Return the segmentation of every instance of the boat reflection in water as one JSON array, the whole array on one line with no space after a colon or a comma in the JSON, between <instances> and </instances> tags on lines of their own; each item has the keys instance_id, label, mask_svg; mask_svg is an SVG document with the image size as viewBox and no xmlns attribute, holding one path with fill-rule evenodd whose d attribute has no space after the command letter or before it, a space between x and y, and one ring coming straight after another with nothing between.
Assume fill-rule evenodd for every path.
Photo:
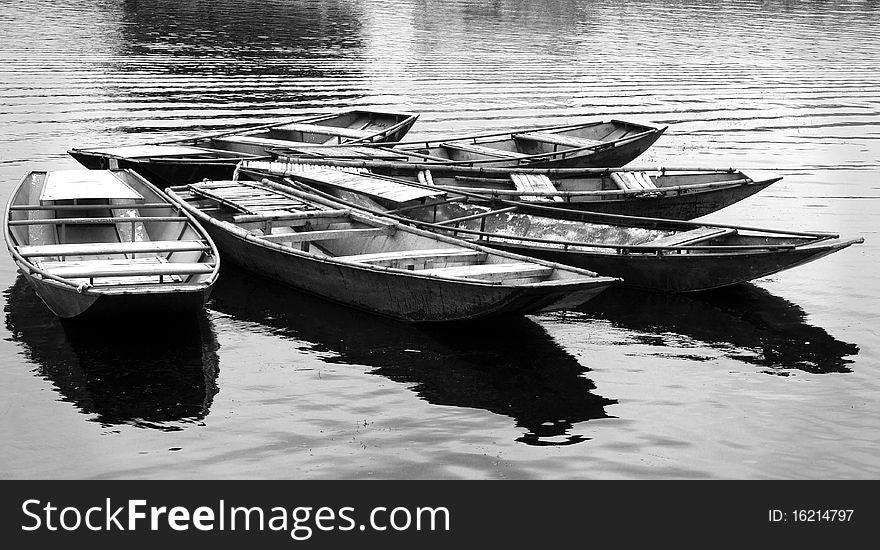
<instances>
[{"instance_id":1,"label":"boat reflection in water","mask_svg":"<svg viewBox=\"0 0 880 550\"><path fill-rule=\"evenodd\" d=\"M603 408L617 402L592 393L596 385L584 375L590 370L563 349L537 324L525 317L450 324L446 326L417 326L394 321L330 303L262 279L257 279L227 263L211 299L210 307L237 320L269 326L277 336L308 343L317 350L334 352L339 357L323 359L334 363L372 366L371 373L408 385L421 398L432 404L483 409L496 414L512 417L524 433L517 441L531 445L570 445L588 439L572 432L577 423L609 416Z\"/></svg>"},{"instance_id":2,"label":"boat reflection in water","mask_svg":"<svg viewBox=\"0 0 880 550\"><path fill-rule=\"evenodd\" d=\"M858 345L838 340L819 327L810 325L802 308L753 284L740 284L726 289L683 295L669 295L614 288L581 307L579 311L591 318L607 320L615 326L638 333L637 339L649 345L685 348L691 347L681 341L683 337L707 344L714 349L721 350L726 357L768 368L767 373L783 375L794 369L816 374L852 372L848 366L859 351Z\"/></svg>"},{"instance_id":3,"label":"boat reflection in water","mask_svg":"<svg viewBox=\"0 0 880 550\"><path fill-rule=\"evenodd\" d=\"M218 371L217 341L205 312L172 320L168 318L101 322L61 321L47 309L20 275L6 293L6 326L15 341L23 345L25 357L36 366L35 373L52 382L64 401L72 402L82 413L94 415L93 420L107 426L126 424L147 428L171 431L183 429L187 424L198 422L208 414L214 395L219 391L216 382Z\"/></svg>"}]
</instances>

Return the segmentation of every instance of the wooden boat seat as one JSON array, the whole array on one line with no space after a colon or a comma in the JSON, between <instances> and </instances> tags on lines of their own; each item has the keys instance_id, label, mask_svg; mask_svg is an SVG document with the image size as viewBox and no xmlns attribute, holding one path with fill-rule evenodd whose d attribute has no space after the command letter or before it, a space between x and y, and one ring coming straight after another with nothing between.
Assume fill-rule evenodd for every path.
<instances>
[{"instance_id":1,"label":"wooden boat seat","mask_svg":"<svg viewBox=\"0 0 880 550\"><path fill-rule=\"evenodd\" d=\"M353 139L361 139L368 138L376 134L375 132L347 127L326 126L306 123L290 123L276 127L275 130L291 131L324 135L336 135Z\"/></svg>"},{"instance_id":2,"label":"wooden boat seat","mask_svg":"<svg viewBox=\"0 0 880 550\"><path fill-rule=\"evenodd\" d=\"M338 146L326 145L328 146L314 145L291 144L283 148L284 152L294 152L304 157L365 160L366 159L399 160L405 160L408 156L392 150L377 147L357 146L346 145Z\"/></svg>"},{"instance_id":3,"label":"wooden boat seat","mask_svg":"<svg viewBox=\"0 0 880 550\"><path fill-rule=\"evenodd\" d=\"M352 173L331 169L316 169L293 174L294 177L305 182L316 182L320 184L348 190L375 198L396 203L405 203L410 201L443 196L444 193L403 184L370 174L360 173Z\"/></svg>"},{"instance_id":4,"label":"wooden boat seat","mask_svg":"<svg viewBox=\"0 0 880 550\"><path fill-rule=\"evenodd\" d=\"M266 235L259 235L258 238L269 241L276 242L280 241L293 243L322 240L330 240L344 238L372 237L393 234L396 229L394 226L379 227L340 229L309 231L294 231L274 233Z\"/></svg>"},{"instance_id":5,"label":"wooden boat seat","mask_svg":"<svg viewBox=\"0 0 880 550\"><path fill-rule=\"evenodd\" d=\"M544 132L536 131L534 132L519 133L512 136L516 139L519 139L564 146L576 148L608 146L608 142L577 137L567 136L549 132Z\"/></svg>"},{"instance_id":6,"label":"wooden boat seat","mask_svg":"<svg viewBox=\"0 0 880 550\"><path fill-rule=\"evenodd\" d=\"M513 159L530 157L528 155L512 151L493 148L471 143L445 142L439 144L441 147L479 154L480 155L500 158Z\"/></svg>"},{"instance_id":7,"label":"wooden boat seat","mask_svg":"<svg viewBox=\"0 0 880 550\"><path fill-rule=\"evenodd\" d=\"M646 246L684 246L691 245L711 239L736 233L736 229L719 227L701 227L691 230L659 238L642 244Z\"/></svg>"},{"instance_id":8,"label":"wooden boat seat","mask_svg":"<svg viewBox=\"0 0 880 550\"><path fill-rule=\"evenodd\" d=\"M292 212L291 211L279 210L266 211L255 214L241 214L232 216L235 223L245 223L275 221L293 221L306 220L346 218L351 215L351 211L346 209L328 209L326 210L316 210Z\"/></svg>"},{"instance_id":9,"label":"wooden boat seat","mask_svg":"<svg viewBox=\"0 0 880 550\"><path fill-rule=\"evenodd\" d=\"M103 260L68 261L46 261L37 263L39 267L58 277L72 279L83 278L88 279L114 277L125 278L141 276L159 277L161 283L166 276L175 281L175 276L199 274L208 274L214 272L214 264L200 263L167 262L164 258L153 257L151 258Z\"/></svg>"},{"instance_id":10,"label":"wooden boat seat","mask_svg":"<svg viewBox=\"0 0 880 550\"><path fill-rule=\"evenodd\" d=\"M93 243L40 245L23 246L19 248L19 253L24 257L38 257L113 254L168 253L186 251L206 251L211 249L205 242L199 241L139 241L137 242Z\"/></svg>"},{"instance_id":11,"label":"wooden boat seat","mask_svg":"<svg viewBox=\"0 0 880 550\"><path fill-rule=\"evenodd\" d=\"M297 143L292 141L254 136L240 135L233 135L229 136L225 136L212 138L213 141L223 143L252 145L270 148L279 148L288 147L292 144Z\"/></svg>"},{"instance_id":12,"label":"wooden boat seat","mask_svg":"<svg viewBox=\"0 0 880 550\"><path fill-rule=\"evenodd\" d=\"M344 256L336 257L342 260L391 267L398 267L418 264L428 266L438 262L446 262L446 266L452 262L459 263L477 261L485 257L487 253L477 250L454 248L446 249L430 249L397 251Z\"/></svg>"},{"instance_id":13,"label":"wooden boat seat","mask_svg":"<svg viewBox=\"0 0 880 550\"><path fill-rule=\"evenodd\" d=\"M611 173L610 178L621 190L652 190L657 188L646 172L638 171L633 171L629 172L615 172Z\"/></svg>"},{"instance_id":14,"label":"wooden boat seat","mask_svg":"<svg viewBox=\"0 0 880 550\"><path fill-rule=\"evenodd\" d=\"M481 264L420 270L419 273L449 277L485 280L496 282L513 279L542 279L552 274L554 268L534 263L520 262L522 263L503 263Z\"/></svg>"},{"instance_id":15,"label":"wooden boat seat","mask_svg":"<svg viewBox=\"0 0 880 550\"><path fill-rule=\"evenodd\" d=\"M515 173L510 176L516 189L520 191L558 192L558 190L550 179L546 175L536 174L517 174ZM533 195L520 195L521 200L540 202L555 201L563 201L563 198L559 196Z\"/></svg>"},{"instance_id":16,"label":"wooden boat seat","mask_svg":"<svg viewBox=\"0 0 880 550\"><path fill-rule=\"evenodd\" d=\"M48 173L40 194L40 202L44 204L50 201L86 199L124 199L144 202L144 197L110 171L98 170L80 170L56 170Z\"/></svg>"}]
</instances>

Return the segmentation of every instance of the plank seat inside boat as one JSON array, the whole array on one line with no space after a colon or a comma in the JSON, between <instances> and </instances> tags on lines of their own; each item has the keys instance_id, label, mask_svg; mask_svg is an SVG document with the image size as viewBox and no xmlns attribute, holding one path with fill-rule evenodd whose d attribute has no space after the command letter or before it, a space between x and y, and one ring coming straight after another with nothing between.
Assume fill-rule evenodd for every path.
<instances>
[{"instance_id":1,"label":"plank seat inside boat","mask_svg":"<svg viewBox=\"0 0 880 550\"><path fill-rule=\"evenodd\" d=\"M445 142L439 144L442 148L452 149L479 154L480 155L501 158L525 158L530 156L522 153L488 147L472 143Z\"/></svg>"},{"instance_id":2,"label":"plank seat inside boat","mask_svg":"<svg viewBox=\"0 0 880 550\"><path fill-rule=\"evenodd\" d=\"M694 229L659 238L643 244L645 246L682 246L693 245L708 240L719 237L736 233L736 229L720 227L700 227Z\"/></svg>"},{"instance_id":3,"label":"plank seat inside boat","mask_svg":"<svg viewBox=\"0 0 880 550\"><path fill-rule=\"evenodd\" d=\"M117 278L127 283L133 283L132 278L141 276L146 278L137 282L155 282L180 281L182 275L206 274L212 273L214 269L213 264L201 263L167 262L164 258L156 257L148 258L101 260L52 261L44 261L37 264L40 268L56 276L69 279Z\"/></svg>"},{"instance_id":4,"label":"plank seat inside boat","mask_svg":"<svg viewBox=\"0 0 880 550\"><path fill-rule=\"evenodd\" d=\"M454 248L446 249L429 249L397 251L341 256L337 259L355 262L390 267L397 267L407 269L413 269L417 268L426 269L437 267L437 263L444 263L444 267L448 267L454 263L460 264L478 261L486 257L486 253L478 250Z\"/></svg>"},{"instance_id":5,"label":"plank seat inside boat","mask_svg":"<svg viewBox=\"0 0 880 550\"><path fill-rule=\"evenodd\" d=\"M532 132L518 133L513 135L514 139L519 139L564 146L576 148L591 147L597 147L605 145L609 145L607 142L598 140L562 135L550 132L545 132L536 131Z\"/></svg>"},{"instance_id":6,"label":"plank seat inside boat","mask_svg":"<svg viewBox=\"0 0 880 550\"><path fill-rule=\"evenodd\" d=\"M284 148L284 152L295 152L307 157L345 159L370 159L405 160L407 156L394 151L375 147L357 146L321 146L317 145L313 146L302 146L299 144L291 144Z\"/></svg>"},{"instance_id":7,"label":"plank seat inside boat","mask_svg":"<svg viewBox=\"0 0 880 550\"><path fill-rule=\"evenodd\" d=\"M549 192L556 193L558 190L550 179L550 178L542 174L517 174L515 173L510 176L515 188L519 191L530 191ZM559 196L533 195L522 195L520 198L527 201L563 201L563 198Z\"/></svg>"},{"instance_id":8,"label":"plank seat inside boat","mask_svg":"<svg viewBox=\"0 0 880 550\"><path fill-rule=\"evenodd\" d=\"M520 280L524 279L539 280L551 275L554 268L534 263L519 262L515 263L503 263L481 264L439 268L421 270L419 273L448 277L476 279L497 282L508 280Z\"/></svg>"},{"instance_id":9,"label":"plank seat inside boat","mask_svg":"<svg viewBox=\"0 0 880 550\"><path fill-rule=\"evenodd\" d=\"M293 142L287 140L245 135L231 135L212 138L212 141L221 143L238 144L253 145L268 148L281 148L290 146Z\"/></svg>"},{"instance_id":10,"label":"plank seat inside boat","mask_svg":"<svg viewBox=\"0 0 880 550\"><path fill-rule=\"evenodd\" d=\"M443 196L444 193L403 184L370 174L348 172L330 169L318 169L296 173L296 178L307 182L312 181L327 185L360 193L371 197L398 203L403 203L411 201Z\"/></svg>"},{"instance_id":11,"label":"plank seat inside boat","mask_svg":"<svg viewBox=\"0 0 880 550\"><path fill-rule=\"evenodd\" d=\"M289 123L276 127L277 130L319 134L319 135L340 136L355 139L361 139L373 136L375 132L353 128L346 127L326 126L316 124L302 123Z\"/></svg>"},{"instance_id":12,"label":"plank seat inside boat","mask_svg":"<svg viewBox=\"0 0 880 550\"><path fill-rule=\"evenodd\" d=\"M626 190L639 190L658 189L647 173L642 171L624 171L622 172L614 172L610 175L610 179L616 184L619 189Z\"/></svg>"},{"instance_id":13,"label":"plank seat inside boat","mask_svg":"<svg viewBox=\"0 0 880 550\"><path fill-rule=\"evenodd\" d=\"M40 195L40 200L43 205L50 201L69 200L102 199L123 199L144 202L144 197L134 189L117 177L113 172L94 170L57 170L48 173Z\"/></svg>"},{"instance_id":14,"label":"plank seat inside boat","mask_svg":"<svg viewBox=\"0 0 880 550\"><path fill-rule=\"evenodd\" d=\"M276 214L286 211L315 211L320 210L297 199L266 189L231 181L224 181L220 182L209 182L188 185L188 189L196 195L207 198L241 212L252 215L269 214Z\"/></svg>"},{"instance_id":15,"label":"plank seat inside boat","mask_svg":"<svg viewBox=\"0 0 880 550\"><path fill-rule=\"evenodd\" d=\"M23 246L19 248L19 253L24 257L40 257L86 255L119 254L168 253L186 251L207 251L211 249L204 241L137 241L135 242L91 243L57 244Z\"/></svg>"},{"instance_id":16,"label":"plank seat inside boat","mask_svg":"<svg viewBox=\"0 0 880 550\"><path fill-rule=\"evenodd\" d=\"M306 231L284 231L291 228L274 228L282 230L264 235L254 235L257 237L264 240L275 242L291 243L348 238L359 238L391 235L396 230L394 226L384 226L380 227L358 228L352 228Z\"/></svg>"},{"instance_id":17,"label":"plank seat inside boat","mask_svg":"<svg viewBox=\"0 0 880 550\"><path fill-rule=\"evenodd\" d=\"M298 211L294 212L286 210L270 210L262 211L256 214L241 214L233 216L234 223L243 223L273 221L290 221L347 218L351 216L351 211L346 209L328 209L326 210L320 210Z\"/></svg>"}]
</instances>

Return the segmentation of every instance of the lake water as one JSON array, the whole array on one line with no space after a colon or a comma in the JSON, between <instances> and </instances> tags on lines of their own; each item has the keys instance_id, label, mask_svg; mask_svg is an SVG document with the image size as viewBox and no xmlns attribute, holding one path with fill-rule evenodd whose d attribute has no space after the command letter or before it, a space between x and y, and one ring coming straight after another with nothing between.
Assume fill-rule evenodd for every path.
<instances>
[{"instance_id":1,"label":"lake water","mask_svg":"<svg viewBox=\"0 0 880 550\"><path fill-rule=\"evenodd\" d=\"M225 267L205 315L159 327L134 324L103 331L60 324L26 286L6 254L0 264L4 321L0 329L0 472L3 478L650 478L880 478L880 305L877 272L880 212L880 5L872 1L635 1L403 0L398 1L90 0L75 2L25 0L0 5L0 201L28 170L75 168L68 147L140 142L353 107L410 110L423 113L409 137L614 118L671 125L666 134L634 165L737 167L756 177L772 173L785 178L762 193L707 217L712 221L863 236L866 243L749 285L699 296L666 296L611 290L579 310L459 327L427 328L404 325L335 306Z\"/></svg>"}]
</instances>

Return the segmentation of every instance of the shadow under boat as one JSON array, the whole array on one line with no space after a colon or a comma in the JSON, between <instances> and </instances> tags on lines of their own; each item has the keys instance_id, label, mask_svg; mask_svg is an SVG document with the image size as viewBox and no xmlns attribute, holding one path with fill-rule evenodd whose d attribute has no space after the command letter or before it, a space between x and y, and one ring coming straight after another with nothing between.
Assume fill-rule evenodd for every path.
<instances>
[{"instance_id":1,"label":"shadow under boat","mask_svg":"<svg viewBox=\"0 0 880 550\"><path fill-rule=\"evenodd\" d=\"M331 351L339 356L323 360L334 363L365 365L372 368L370 373L409 385L418 396L431 404L480 409L511 417L523 433L516 441L531 445L571 445L590 439L572 432L576 423L609 417L604 408L617 402L592 393L596 385L584 374L590 371L556 343L540 325L524 317L458 323L453 325L423 326L401 323L330 303L270 281L256 278L227 263L209 304L210 308L237 319L270 327L279 336L308 343L317 351Z\"/></svg>"},{"instance_id":2,"label":"shadow under boat","mask_svg":"<svg viewBox=\"0 0 880 550\"><path fill-rule=\"evenodd\" d=\"M24 355L35 367L35 373L52 383L65 401L72 402L83 414L94 415L93 420L107 426L126 424L144 428L172 431L183 429L184 425L198 422L207 416L218 387L216 382L219 370L218 345L212 326L204 311L176 318L114 319L72 322L63 321L50 312L35 294L21 275L6 292L6 326L13 340L23 345Z\"/></svg>"},{"instance_id":3,"label":"shadow under boat","mask_svg":"<svg viewBox=\"0 0 880 550\"><path fill-rule=\"evenodd\" d=\"M726 357L767 368L769 374L786 375L793 369L816 374L841 373L851 372L850 365L860 349L857 345L839 340L822 328L809 323L802 307L752 284L740 284L728 288L689 294L662 294L614 287L577 310L589 317L606 320L617 326L641 335L640 339L651 345L683 347L680 336L704 343L723 352Z\"/></svg>"}]
</instances>

